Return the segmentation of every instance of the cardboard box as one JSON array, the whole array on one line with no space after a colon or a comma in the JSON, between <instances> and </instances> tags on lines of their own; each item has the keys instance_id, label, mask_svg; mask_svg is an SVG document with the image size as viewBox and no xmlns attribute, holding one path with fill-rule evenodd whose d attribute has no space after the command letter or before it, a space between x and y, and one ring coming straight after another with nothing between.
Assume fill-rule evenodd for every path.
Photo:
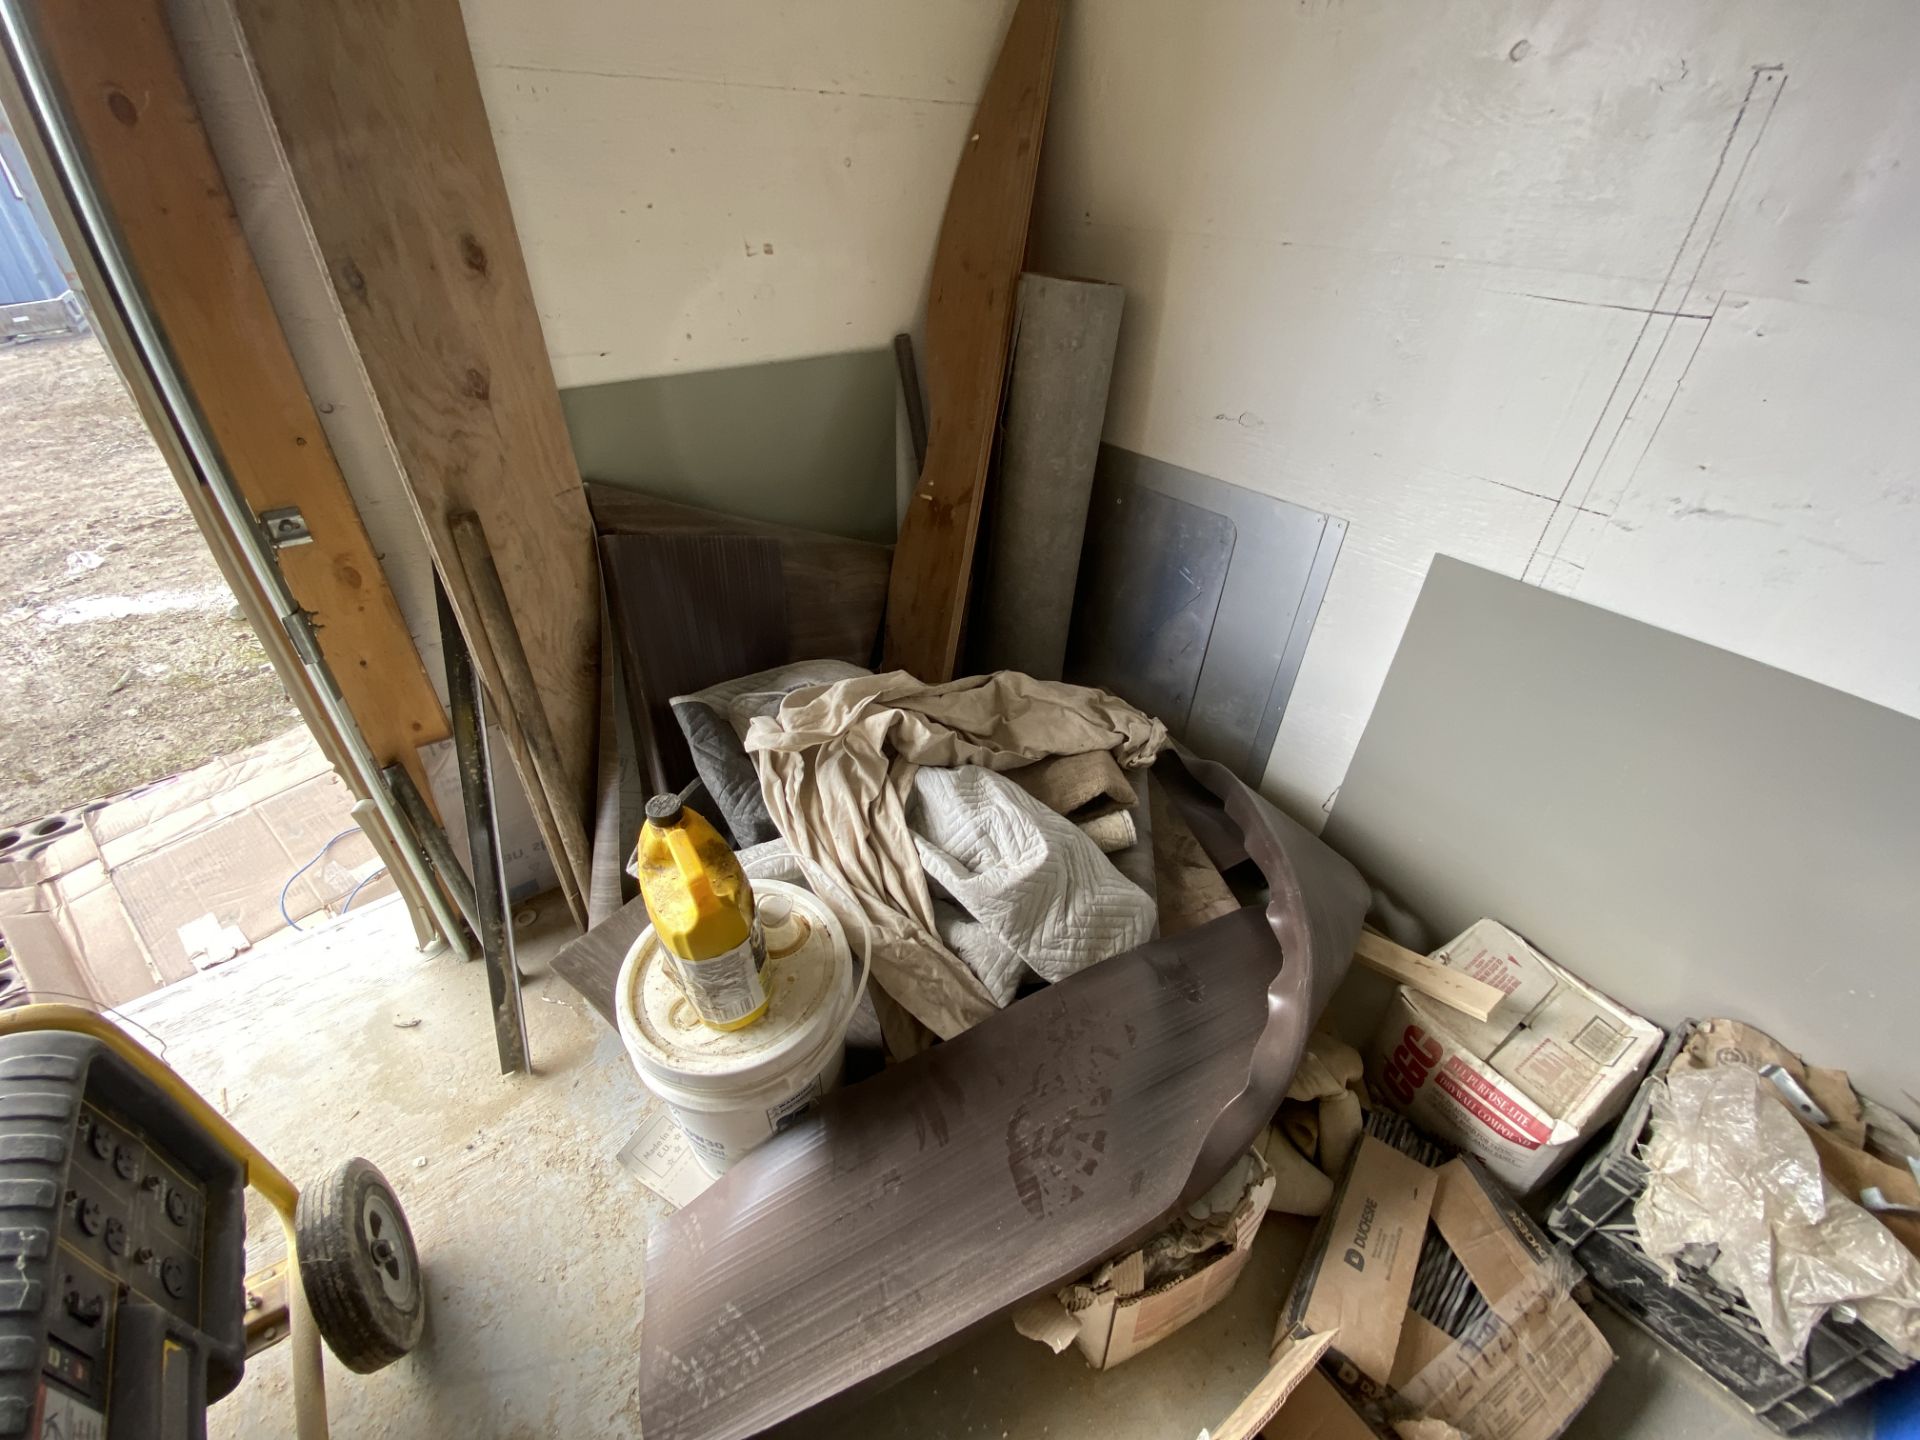
<instances>
[{"instance_id":1,"label":"cardboard box","mask_svg":"<svg viewBox=\"0 0 1920 1440\"><path fill-rule=\"evenodd\" d=\"M1614 1357L1601 1334L1569 1294L1580 1273L1475 1161L1457 1158L1432 1171L1370 1135L1363 1138L1312 1241L1280 1321L1273 1353L1277 1367L1291 1348L1313 1341L1324 1345L1321 1367L1358 1413L1384 1434L1395 1421L1440 1420L1479 1440L1554 1440L1591 1396ZM1446 1296L1444 1318L1461 1331L1456 1338L1407 1305L1416 1269L1424 1281L1449 1264L1463 1271L1473 1294L1440 1274L1431 1294ZM1447 1253L1439 1266L1421 1264L1429 1223ZM1290 1400L1278 1415L1290 1420Z\"/></svg>"},{"instance_id":2,"label":"cardboard box","mask_svg":"<svg viewBox=\"0 0 1920 1440\"><path fill-rule=\"evenodd\" d=\"M1368 1079L1375 1096L1483 1162L1502 1183L1521 1195L1540 1187L1595 1133L1624 1109L1664 1038L1661 1029L1627 1010L1534 950L1524 939L1495 921L1482 919L1431 958L1500 988L1506 996L1484 1022L1400 988L1394 994L1368 1055Z\"/></svg>"},{"instance_id":3,"label":"cardboard box","mask_svg":"<svg viewBox=\"0 0 1920 1440\"><path fill-rule=\"evenodd\" d=\"M282 885L331 838L353 827L352 797L304 728L80 811L58 834L17 844L0 857L0 925L29 989L46 998L77 997L112 1006L186 976L284 928L279 902ZM286 908L297 921L338 903L377 861L369 841L355 833L335 844L287 889Z\"/></svg>"},{"instance_id":4,"label":"cardboard box","mask_svg":"<svg viewBox=\"0 0 1920 1440\"><path fill-rule=\"evenodd\" d=\"M1013 1316L1019 1332L1049 1345L1057 1353L1074 1343L1094 1369L1109 1369L1157 1343L1216 1305L1229 1294L1245 1265L1275 1186L1274 1175L1263 1158L1252 1152L1229 1176L1236 1183L1216 1187L1204 1200L1213 1212L1205 1217L1183 1217L1161 1235L1096 1270L1088 1279L1021 1306ZM1177 1278L1153 1278L1165 1264L1162 1255L1187 1251Z\"/></svg>"}]
</instances>

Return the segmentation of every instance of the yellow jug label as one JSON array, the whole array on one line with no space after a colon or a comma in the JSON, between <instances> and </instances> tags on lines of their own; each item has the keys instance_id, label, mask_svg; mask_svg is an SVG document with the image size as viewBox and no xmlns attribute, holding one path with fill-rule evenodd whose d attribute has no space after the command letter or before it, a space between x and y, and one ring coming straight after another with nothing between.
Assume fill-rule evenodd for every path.
<instances>
[{"instance_id":1,"label":"yellow jug label","mask_svg":"<svg viewBox=\"0 0 1920 1440\"><path fill-rule=\"evenodd\" d=\"M766 1005L767 998L760 973L764 965L764 942L757 922L745 942L716 956L699 960L671 956L689 1003L704 1022L718 1028L736 1028L757 1017Z\"/></svg>"}]
</instances>

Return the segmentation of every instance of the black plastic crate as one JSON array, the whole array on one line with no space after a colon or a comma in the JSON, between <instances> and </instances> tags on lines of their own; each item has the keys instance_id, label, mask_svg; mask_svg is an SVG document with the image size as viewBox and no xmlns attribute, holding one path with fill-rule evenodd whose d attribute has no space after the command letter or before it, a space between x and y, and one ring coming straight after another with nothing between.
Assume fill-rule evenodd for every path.
<instances>
[{"instance_id":1,"label":"black plastic crate","mask_svg":"<svg viewBox=\"0 0 1920 1440\"><path fill-rule=\"evenodd\" d=\"M1828 1314L1816 1327L1798 1365L1782 1365L1740 1298L1719 1286L1703 1271L1681 1264L1679 1283L1670 1283L1661 1267L1640 1246L1631 1207L1645 1188L1649 1172L1636 1154L1648 1131L1652 1086L1662 1077L1695 1028L1691 1020L1676 1029L1611 1137L1584 1165L1546 1217L1549 1230L1568 1243L1600 1294L1615 1308L1678 1351L1746 1405L1770 1428L1788 1435L1912 1363L1864 1325Z\"/></svg>"}]
</instances>

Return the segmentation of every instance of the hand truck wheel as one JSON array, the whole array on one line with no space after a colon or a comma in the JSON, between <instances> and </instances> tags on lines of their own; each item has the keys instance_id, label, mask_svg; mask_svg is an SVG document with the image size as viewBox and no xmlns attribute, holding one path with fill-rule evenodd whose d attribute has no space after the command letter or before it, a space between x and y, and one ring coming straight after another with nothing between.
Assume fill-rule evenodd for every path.
<instances>
[{"instance_id":1,"label":"hand truck wheel","mask_svg":"<svg viewBox=\"0 0 1920 1440\"><path fill-rule=\"evenodd\" d=\"M416 1247L399 1200L379 1170L366 1160L354 1157L299 1193L295 1224L301 1282L321 1336L343 1364L357 1373L373 1373L405 1355L420 1341L425 1319L425 1287Z\"/></svg>"}]
</instances>

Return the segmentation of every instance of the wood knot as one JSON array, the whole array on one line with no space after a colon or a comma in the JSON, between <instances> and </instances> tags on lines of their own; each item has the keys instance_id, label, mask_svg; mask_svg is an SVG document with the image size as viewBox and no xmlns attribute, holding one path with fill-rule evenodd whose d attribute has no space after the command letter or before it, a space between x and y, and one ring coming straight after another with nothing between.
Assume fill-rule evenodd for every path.
<instances>
[{"instance_id":1,"label":"wood knot","mask_svg":"<svg viewBox=\"0 0 1920 1440\"><path fill-rule=\"evenodd\" d=\"M487 401L490 397L490 384L488 374L478 367L471 367L466 370L461 390L464 395L476 401Z\"/></svg>"},{"instance_id":2,"label":"wood knot","mask_svg":"<svg viewBox=\"0 0 1920 1440\"><path fill-rule=\"evenodd\" d=\"M138 123L139 115L136 105L124 91L117 89L110 92L107 98L108 107L113 116L124 125L132 126Z\"/></svg>"},{"instance_id":3,"label":"wood knot","mask_svg":"<svg viewBox=\"0 0 1920 1440\"><path fill-rule=\"evenodd\" d=\"M489 260L485 249L472 233L464 233L460 240L460 249L463 262L470 271L482 277L487 275L489 268Z\"/></svg>"}]
</instances>

